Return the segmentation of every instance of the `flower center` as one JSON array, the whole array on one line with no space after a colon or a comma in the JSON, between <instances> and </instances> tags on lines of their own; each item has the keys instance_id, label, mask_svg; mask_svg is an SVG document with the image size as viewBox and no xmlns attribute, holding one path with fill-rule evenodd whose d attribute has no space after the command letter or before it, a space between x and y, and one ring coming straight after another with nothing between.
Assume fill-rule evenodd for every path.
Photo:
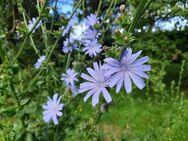
<instances>
[{"instance_id":1,"label":"flower center","mask_svg":"<svg viewBox=\"0 0 188 141\"><path fill-rule=\"evenodd\" d=\"M121 64L121 70L124 71L128 71L129 67L127 65L123 64Z\"/></svg>"},{"instance_id":2,"label":"flower center","mask_svg":"<svg viewBox=\"0 0 188 141\"><path fill-rule=\"evenodd\" d=\"M106 83L101 81L97 81L95 84L96 86L101 88L102 87L107 87L107 84Z\"/></svg>"},{"instance_id":3,"label":"flower center","mask_svg":"<svg viewBox=\"0 0 188 141\"><path fill-rule=\"evenodd\" d=\"M54 104L53 104L51 108L51 112L54 114L56 114L58 111L58 105Z\"/></svg>"}]
</instances>

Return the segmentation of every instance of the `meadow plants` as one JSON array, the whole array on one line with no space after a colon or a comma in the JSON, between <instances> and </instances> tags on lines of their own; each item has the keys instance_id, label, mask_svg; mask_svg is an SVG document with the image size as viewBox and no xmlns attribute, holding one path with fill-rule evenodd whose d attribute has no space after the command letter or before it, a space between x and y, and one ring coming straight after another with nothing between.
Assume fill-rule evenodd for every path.
<instances>
[{"instance_id":1,"label":"meadow plants","mask_svg":"<svg viewBox=\"0 0 188 141\"><path fill-rule=\"evenodd\" d=\"M76 128L78 133L82 128L90 130L79 135L86 140L96 136L94 135L95 127L102 115L99 106L105 103L110 104L113 100L113 94L111 91L115 85L117 94L124 88L127 94L132 92L132 82L140 89L144 89L145 85L144 79L148 79L150 77L145 73L151 70L151 66L145 63L149 60L148 56L139 58L141 50L134 54L129 44L134 37L126 38L126 42L118 42L121 40L125 40L125 36L130 35L134 28L135 24L138 20L138 15L133 19L132 23L126 23L130 26L121 36L114 34L115 38L113 45L119 50L115 53L120 57L113 56L109 56L108 52L104 49L105 44L103 40L106 28L105 21L111 19L110 11L113 11L112 6L116 6L116 1L112 0L107 11L106 10L105 16L100 13L100 4L98 10L92 13L88 13L87 16L79 16L83 1L76 1L74 10L68 18L61 15L57 19L55 12L52 16L49 12L48 2L38 0L35 6L39 16L36 18L28 16L26 9L19 0L14 3L18 8L20 24L16 24L15 33L19 32L20 37L16 39L15 47L12 49L10 41L4 41L6 45L1 53L1 72L0 76L1 100L1 116L5 122L10 122L7 126L11 125L14 132L9 136L15 140L59 140L71 134L70 128ZM92 96L92 105L95 111L101 113L97 116L92 118L87 122L81 121L81 117L77 116L77 108L79 104L84 104ZM142 7L137 11L144 11L146 2L141 1ZM121 27L114 21L114 27ZM85 27L79 30L74 27ZM128 15L126 18L132 19Z\"/></svg>"}]
</instances>

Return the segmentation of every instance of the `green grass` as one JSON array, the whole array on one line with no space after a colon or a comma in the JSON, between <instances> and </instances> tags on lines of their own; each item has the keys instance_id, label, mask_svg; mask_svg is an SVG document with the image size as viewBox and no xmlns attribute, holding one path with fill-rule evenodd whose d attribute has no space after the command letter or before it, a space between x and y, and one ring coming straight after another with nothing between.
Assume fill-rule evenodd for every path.
<instances>
[{"instance_id":1,"label":"green grass","mask_svg":"<svg viewBox=\"0 0 188 141\"><path fill-rule=\"evenodd\" d=\"M183 97L171 98L158 95L159 96L152 96L152 94L148 97L139 91L135 91L133 94L128 95L123 92L119 94L113 94L113 101L109 107L108 113L104 113L101 118L98 125L99 125L100 134L102 135L101 140L108 141L114 141L112 140L119 141L188 141L188 101L187 97ZM94 114L95 109L91 108L91 103L86 102L83 107L83 111L81 112L82 116L86 116L89 117Z\"/></svg>"},{"instance_id":2,"label":"green grass","mask_svg":"<svg viewBox=\"0 0 188 141\"><path fill-rule=\"evenodd\" d=\"M114 140L141 141L188 141L188 100L184 99L180 100L180 99L166 101L168 100L145 99L141 97L133 98L132 95L126 95L122 93L115 96L113 102L109 108L109 112L104 114L101 119L100 124L100 129L104 134L106 140L111 140L114 138Z\"/></svg>"}]
</instances>

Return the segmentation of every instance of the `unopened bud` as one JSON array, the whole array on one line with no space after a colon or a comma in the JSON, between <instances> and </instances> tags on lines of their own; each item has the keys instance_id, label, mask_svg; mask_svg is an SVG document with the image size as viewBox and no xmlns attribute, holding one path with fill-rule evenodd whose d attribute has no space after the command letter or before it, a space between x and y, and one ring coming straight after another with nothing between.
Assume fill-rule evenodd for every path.
<instances>
[{"instance_id":1,"label":"unopened bud","mask_svg":"<svg viewBox=\"0 0 188 141\"><path fill-rule=\"evenodd\" d=\"M126 37L125 35L124 40L127 41L128 39L127 35Z\"/></svg>"},{"instance_id":2,"label":"unopened bud","mask_svg":"<svg viewBox=\"0 0 188 141\"><path fill-rule=\"evenodd\" d=\"M119 8L122 13L125 9L125 4L120 5L120 8Z\"/></svg>"},{"instance_id":3,"label":"unopened bud","mask_svg":"<svg viewBox=\"0 0 188 141\"><path fill-rule=\"evenodd\" d=\"M100 107L101 113L109 112L108 111L108 103L104 103L103 104L102 103Z\"/></svg>"},{"instance_id":4,"label":"unopened bud","mask_svg":"<svg viewBox=\"0 0 188 141\"><path fill-rule=\"evenodd\" d=\"M44 5L45 1L43 0L39 0L39 3L42 5Z\"/></svg>"}]
</instances>

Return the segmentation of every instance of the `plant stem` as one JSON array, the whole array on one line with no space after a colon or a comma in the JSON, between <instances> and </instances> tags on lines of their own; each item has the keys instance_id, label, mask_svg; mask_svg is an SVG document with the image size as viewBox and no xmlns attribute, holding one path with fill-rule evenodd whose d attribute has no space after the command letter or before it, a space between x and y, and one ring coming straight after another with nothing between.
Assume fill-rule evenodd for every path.
<instances>
[{"instance_id":1,"label":"plant stem","mask_svg":"<svg viewBox=\"0 0 188 141\"><path fill-rule=\"evenodd\" d=\"M18 58L22 51L28 38L28 36L26 36L18 52L12 62L12 64L14 64L17 58Z\"/></svg>"},{"instance_id":2,"label":"plant stem","mask_svg":"<svg viewBox=\"0 0 188 141\"><path fill-rule=\"evenodd\" d=\"M102 0L100 0L98 8L96 13L97 17L100 11L101 5L102 7Z\"/></svg>"},{"instance_id":3,"label":"plant stem","mask_svg":"<svg viewBox=\"0 0 188 141\"><path fill-rule=\"evenodd\" d=\"M42 71L42 69L40 69L40 70L34 77L30 82L28 86L23 93L26 93L34 83L37 78L38 78Z\"/></svg>"},{"instance_id":4,"label":"plant stem","mask_svg":"<svg viewBox=\"0 0 188 141\"><path fill-rule=\"evenodd\" d=\"M69 53L67 58L65 70L67 70L69 68L71 60L71 53Z\"/></svg>"},{"instance_id":5,"label":"plant stem","mask_svg":"<svg viewBox=\"0 0 188 141\"><path fill-rule=\"evenodd\" d=\"M28 38L30 35L30 33L31 35L33 31L36 27L40 21L42 17L42 13L44 12L47 1L47 0L45 2L45 3L42 8L38 18L37 19L32 28L26 35L26 36L21 46L21 47L18 52L14 59L13 58L12 64L15 63L16 59L18 58L22 51Z\"/></svg>"},{"instance_id":6,"label":"plant stem","mask_svg":"<svg viewBox=\"0 0 188 141\"><path fill-rule=\"evenodd\" d=\"M141 0L137 9L136 14L131 25L130 26L128 30L128 32L133 33L136 25L138 21L143 13L145 9L145 6L147 2L147 0Z\"/></svg>"},{"instance_id":7,"label":"plant stem","mask_svg":"<svg viewBox=\"0 0 188 141\"><path fill-rule=\"evenodd\" d=\"M95 124L96 126L99 122L99 121L101 118L103 114L104 113L99 112L101 113L98 113L98 115L96 119Z\"/></svg>"},{"instance_id":8,"label":"plant stem","mask_svg":"<svg viewBox=\"0 0 188 141\"><path fill-rule=\"evenodd\" d=\"M137 23L144 12L151 2L150 0L148 3L148 0L141 0L139 4L137 9L136 14L134 17L133 21L128 30L129 33L133 33ZM121 51L121 54L123 53L126 48L127 47L123 47ZM119 56L121 57L121 55Z\"/></svg>"},{"instance_id":9,"label":"plant stem","mask_svg":"<svg viewBox=\"0 0 188 141\"><path fill-rule=\"evenodd\" d=\"M44 25L42 21L41 26L42 32L44 36L44 39L43 39L46 50L48 46L47 40L48 36L47 38L47 34L45 30L46 30L46 26L44 26L45 24ZM37 0L37 8L39 15L40 13L40 9L39 0Z\"/></svg>"},{"instance_id":10,"label":"plant stem","mask_svg":"<svg viewBox=\"0 0 188 141\"><path fill-rule=\"evenodd\" d=\"M182 78L183 73L185 64L186 61L184 60L183 59L182 63L179 75L178 83L177 88L177 93L176 93L178 97L179 93L181 84Z\"/></svg>"},{"instance_id":11,"label":"plant stem","mask_svg":"<svg viewBox=\"0 0 188 141\"><path fill-rule=\"evenodd\" d=\"M4 52L2 48L2 45L0 48L0 57L2 61L3 63L5 59L4 56Z\"/></svg>"},{"instance_id":12,"label":"plant stem","mask_svg":"<svg viewBox=\"0 0 188 141\"><path fill-rule=\"evenodd\" d=\"M40 70L33 78L30 82L28 86L25 90L24 93L26 93L34 83L35 81L38 77L42 71L42 69L40 69ZM46 62L48 62L50 57L52 54L52 53L57 45L60 39L61 39L61 33L58 38L56 40L53 46L52 47L52 48L50 52L47 56ZM69 19L70 20L76 11L80 4L82 0L80 0L76 6L72 14ZM60 32L62 33L64 31Z\"/></svg>"},{"instance_id":13,"label":"plant stem","mask_svg":"<svg viewBox=\"0 0 188 141\"><path fill-rule=\"evenodd\" d=\"M58 124L55 131L55 135L54 136L53 141L56 141L57 140L57 136L59 125L60 124Z\"/></svg>"}]
</instances>

